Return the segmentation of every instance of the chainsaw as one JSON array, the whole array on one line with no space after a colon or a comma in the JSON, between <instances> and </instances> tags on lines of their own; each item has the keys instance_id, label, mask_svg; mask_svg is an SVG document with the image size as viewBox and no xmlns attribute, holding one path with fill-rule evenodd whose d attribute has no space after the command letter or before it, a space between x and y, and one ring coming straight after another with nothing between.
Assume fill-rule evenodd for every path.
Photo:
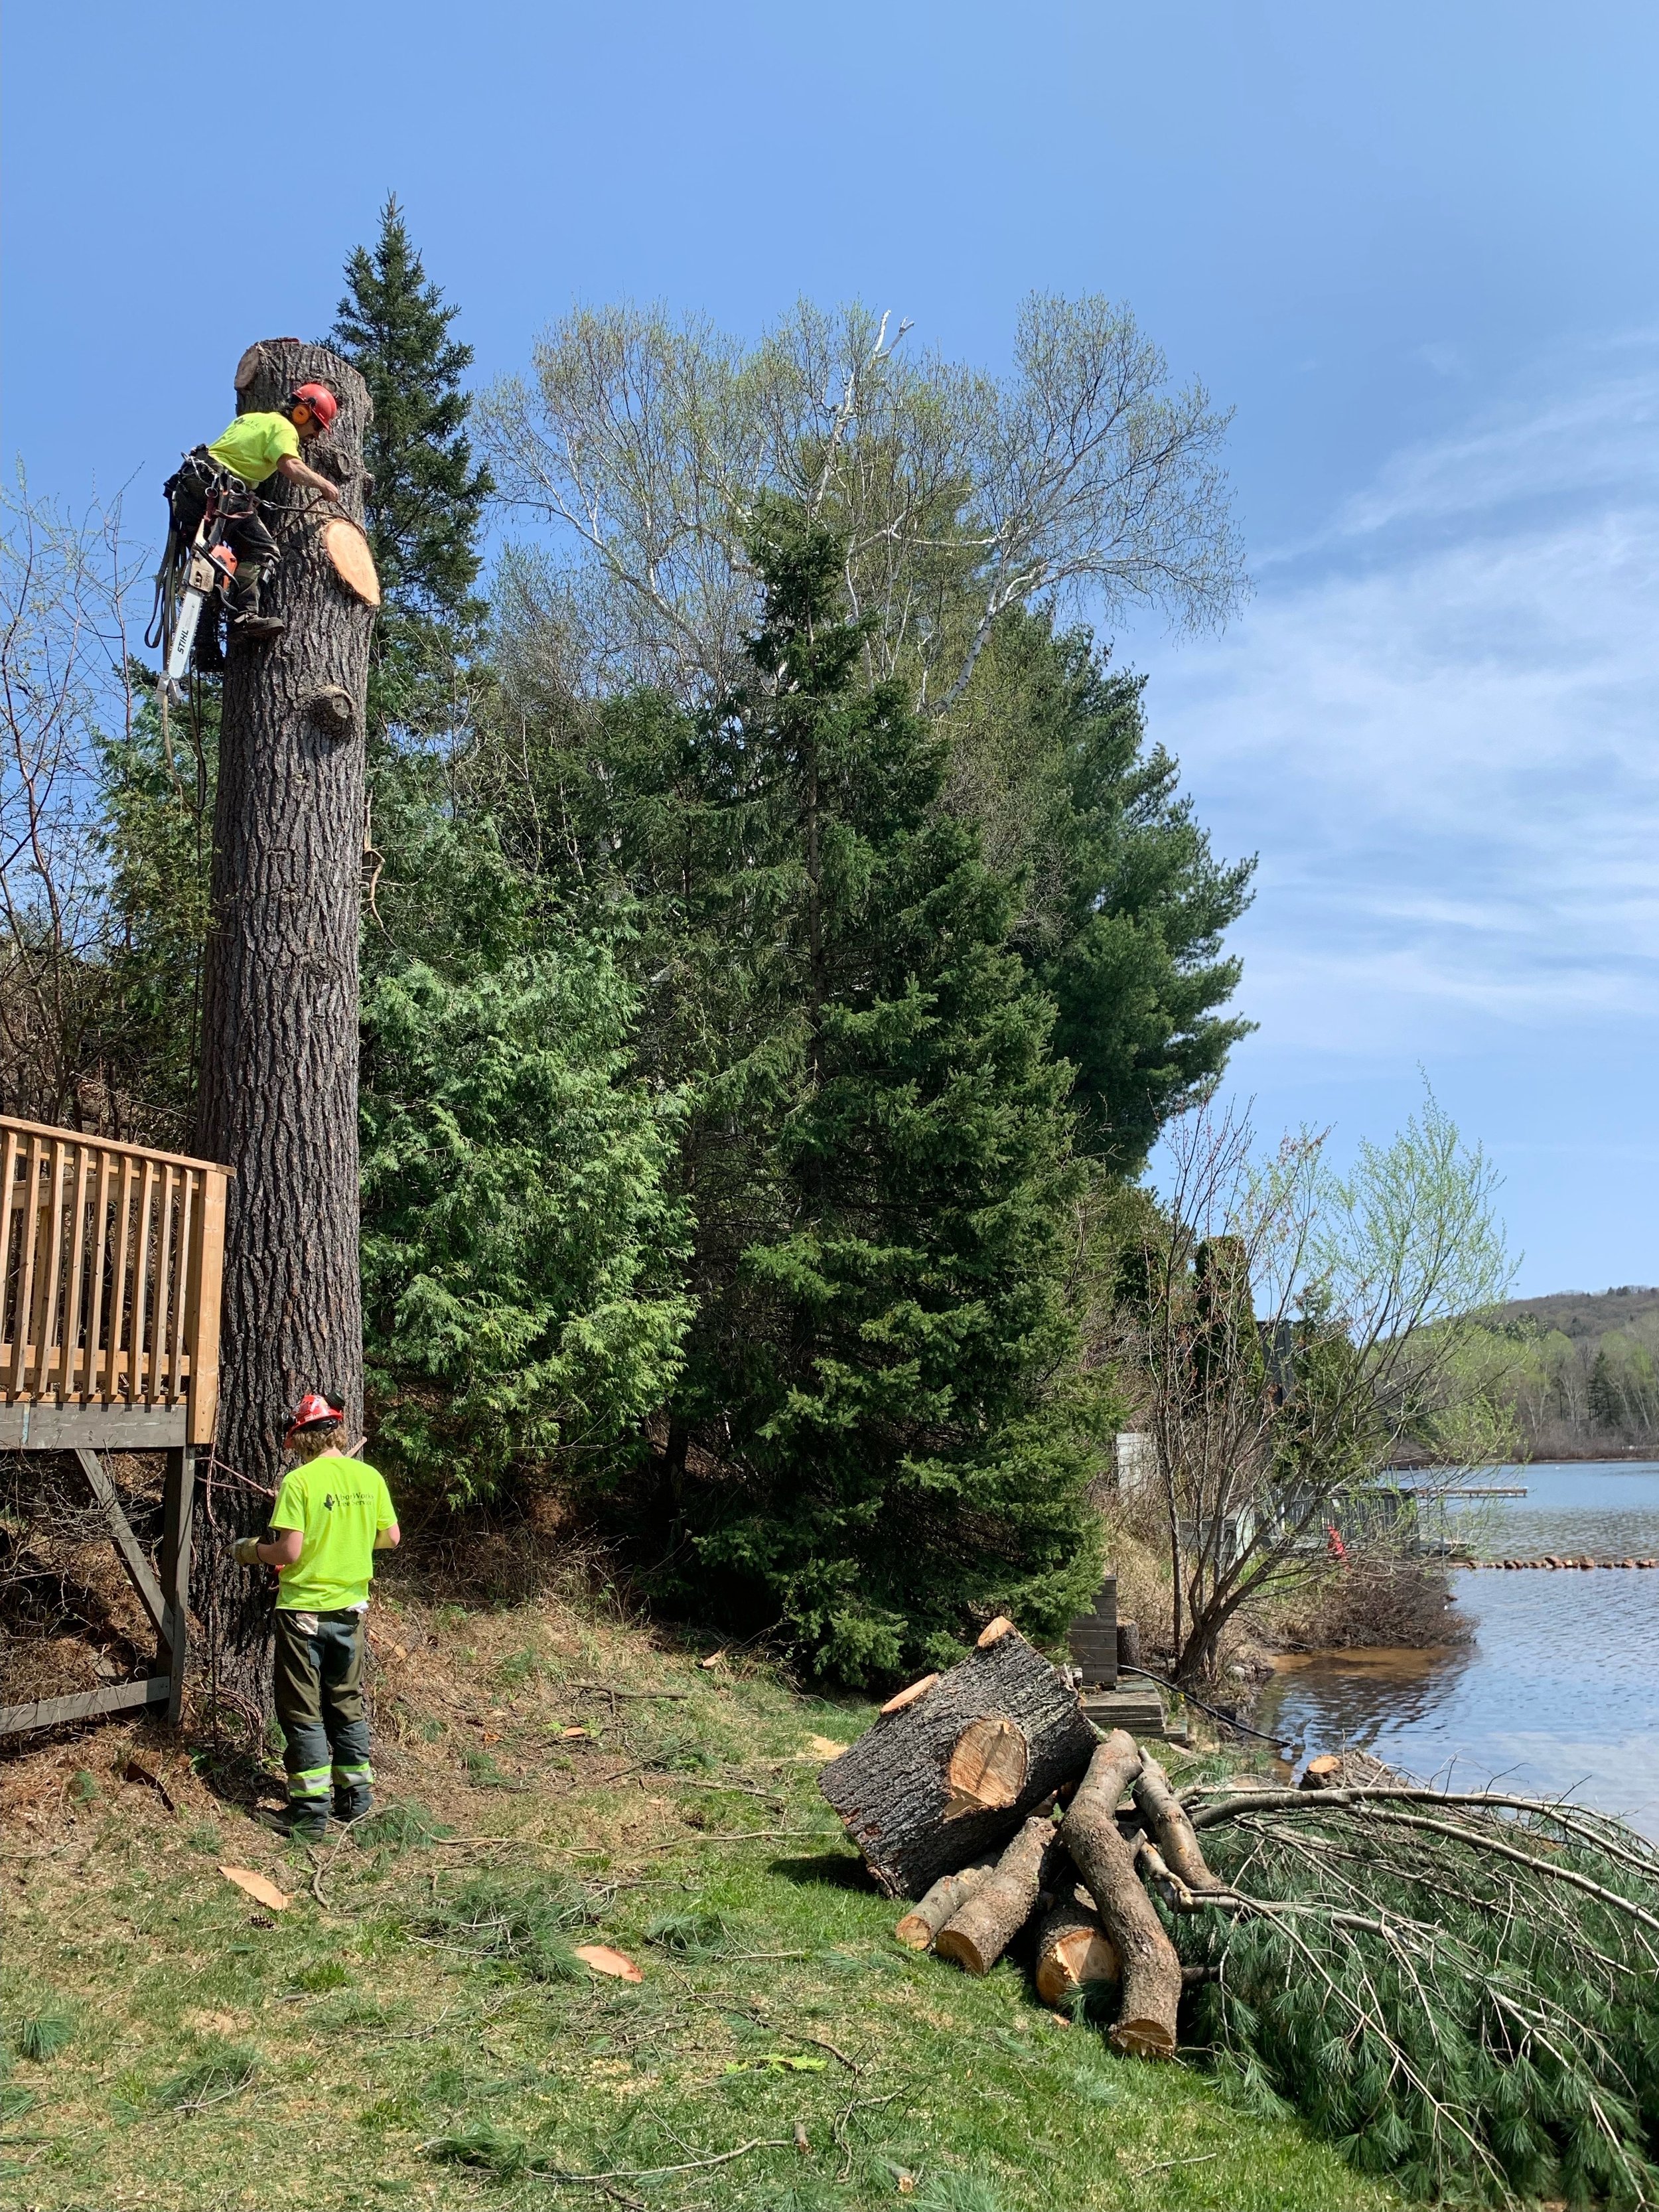
<instances>
[{"instance_id":1,"label":"chainsaw","mask_svg":"<svg viewBox=\"0 0 1659 2212\"><path fill-rule=\"evenodd\" d=\"M223 538L225 523L216 497L210 492L204 514L185 561L183 578L170 630L161 688L171 703L182 703L185 698L185 683L203 613L217 590L228 594L236 574L237 558Z\"/></svg>"}]
</instances>

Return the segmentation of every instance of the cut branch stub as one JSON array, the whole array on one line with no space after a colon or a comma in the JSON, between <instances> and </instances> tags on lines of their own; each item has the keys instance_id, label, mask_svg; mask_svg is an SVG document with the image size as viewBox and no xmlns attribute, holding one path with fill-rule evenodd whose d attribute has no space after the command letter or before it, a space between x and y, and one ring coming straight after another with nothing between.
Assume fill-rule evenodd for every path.
<instances>
[{"instance_id":1,"label":"cut branch stub","mask_svg":"<svg viewBox=\"0 0 1659 2212\"><path fill-rule=\"evenodd\" d=\"M351 695L342 687L328 685L313 693L307 703L312 719L331 734L343 736L351 733L356 719L355 706Z\"/></svg>"},{"instance_id":2,"label":"cut branch stub","mask_svg":"<svg viewBox=\"0 0 1659 2212\"><path fill-rule=\"evenodd\" d=\"M820 1786L887 1894L920 1898L941 1877L1002 1848L1036 1806L1085 1768L1097 1740L1072 1689L1011 1625L996 1622L962 1664L893 1699L864 1736L821 1772Z\"/></svg>"}]
</instances>

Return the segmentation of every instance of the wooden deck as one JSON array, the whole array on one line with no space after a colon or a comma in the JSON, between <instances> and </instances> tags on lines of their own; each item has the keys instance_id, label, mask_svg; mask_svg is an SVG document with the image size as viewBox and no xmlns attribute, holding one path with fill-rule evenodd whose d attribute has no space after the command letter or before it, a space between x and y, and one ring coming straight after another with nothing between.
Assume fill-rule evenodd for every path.
<instances>
[{"instance_id":1,"label":"wooden deck","mask_svg":"<svg viewBox=\"0 0 1659 2212\"><path fill-rule=\"evenodd\" d=\"M0 1735L155 1703L177 1719L183 1685L195 1449L212 1443L218 1404L221 1278L228 1169L216 1164L0 1116L0 1449L72 1453L108 1524L112 1542L157 1633L156 1664L147 1679L0 1709ZM157 1449L168 1453L163 1534L155 1568L134 1535L99 1453Z\"/></svg>"}]
</instances>

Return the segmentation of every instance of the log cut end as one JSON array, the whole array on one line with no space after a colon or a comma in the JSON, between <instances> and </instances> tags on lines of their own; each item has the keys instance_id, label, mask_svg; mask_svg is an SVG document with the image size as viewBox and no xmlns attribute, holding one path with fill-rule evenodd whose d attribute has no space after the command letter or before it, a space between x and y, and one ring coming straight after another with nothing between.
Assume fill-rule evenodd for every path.
<instances>
[{"instance_id":1,"label":"log cut end","mask_svg":"<svg viewBox=\"0 0 1659 2212\"><path fill-rule=\"evenodd\" d=\"M1014 1629L1014 1624L1007 1616L998 1615L986 1626L976 1639L976 1650L987 1650Z\"/></svg>"},{"instance_id":2,"label":"log cut end","mask_svg":"<svg viewBox=\"0 0 1659 2212\"><path fill-rule=\"evenodd\" d=\"M1006 1717L991 1716L973 1722L957 1739L946 1769L950 1793L943 1817L948 1821L978 1812L1010 1807L1018 1802L1026 1782L1030 1762L1029 1747L1022 1731Z\"/></svg>"},{"instance_id":3,"label":"log cut end","mask_svg":"<svg viewBox=\"0 0 1659 2212\"><path fill-rule=\"evenodd\" d=\"M1120 1963L1115 1948L1106 1936L1097 1912L1073 1903L1059 1906L1043 1919L1038 1931L1034 1977L1037 1992L1046 2003L1056 2007L1088 1983L1116 1983L1120 1978Z\"/></svg>"},{"instance_id":4,"label":"log cut end","mask_svg":"<svg viewBox=\"0 0 1659 2212\"><path fill-rule=\"evenodd\" d=\"M1109 2032L1108 2041L1125 2056L1168 2060L1174 2057L1177 2044L1174 2032L1163 2018L1147 2015L1133 2018L1121 2018Z\"/></svg>"},{"instance_id":5,"label":"log cut end","mask_svg":"<svg viewBox=\"0 0 1659 2212\"><path fill-rule=\"evenodd\" d=\"M323 546L339 580L355 597L368 606L380 607L383 595L367 536L353 521L337 515L322 523L319 532Z\"/></svg>"}]
</instances>

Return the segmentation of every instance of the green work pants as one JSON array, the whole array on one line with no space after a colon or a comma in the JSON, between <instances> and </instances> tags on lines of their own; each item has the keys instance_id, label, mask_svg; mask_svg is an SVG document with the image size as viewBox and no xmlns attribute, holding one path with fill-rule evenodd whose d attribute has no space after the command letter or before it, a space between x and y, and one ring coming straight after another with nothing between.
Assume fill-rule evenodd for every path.
<instances>
[{"instance_id":1,"label":"green work pants","mask_svg":"<svg viewBox=\"0 0 1659 2212\"><path fill-rule=\"evenodd\" d=\"M311 1613L278 1608L276 1615L275 1700L276 1715L284 1734L289 1803L296 1810L327 1811L331 1790L353 1793L366 1790L372 1781L368 1731L362 1691L366 1618L356 1611Z\"/></svg>"}]
</instances>

